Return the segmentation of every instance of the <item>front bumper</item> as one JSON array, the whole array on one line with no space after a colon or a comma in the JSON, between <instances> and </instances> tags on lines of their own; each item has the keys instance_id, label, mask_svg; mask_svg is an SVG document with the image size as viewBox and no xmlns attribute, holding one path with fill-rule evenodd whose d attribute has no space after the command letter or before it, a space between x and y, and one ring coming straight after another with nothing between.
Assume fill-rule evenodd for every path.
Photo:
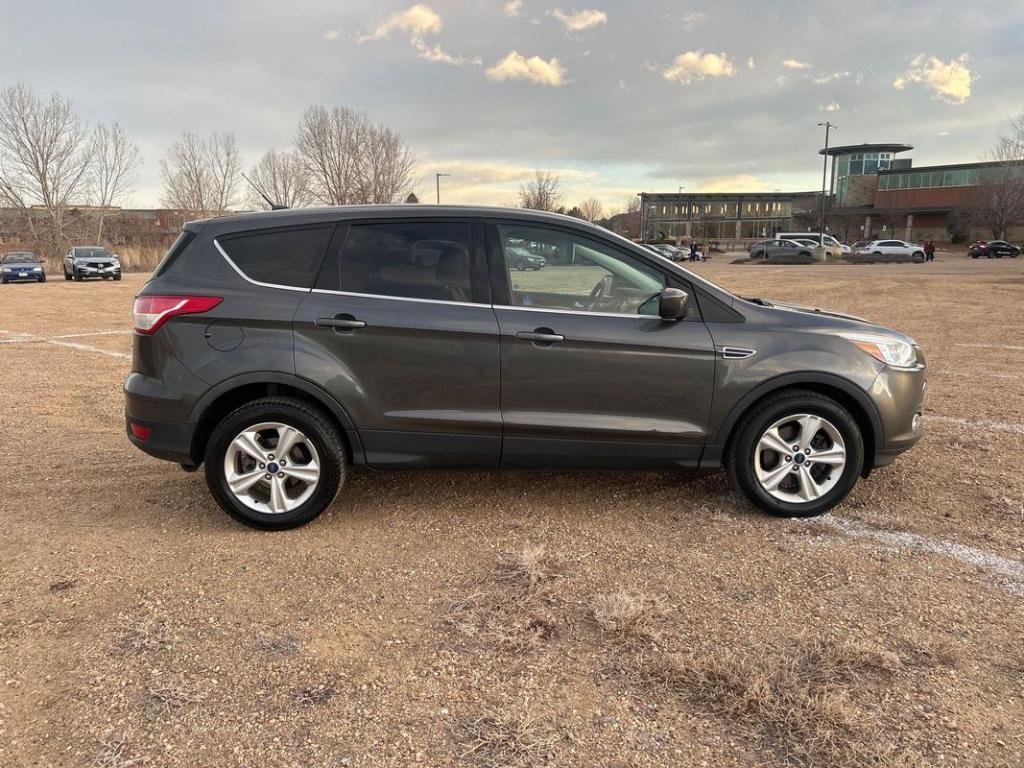
<instances>
[{"instance_id":1,"label":"front bumper","mask_svg":"<svg viewBox=\"0 0 1024 768\"><path fill-rule=\"evenodd\" d=\"M911 369L884 368L875 381L869 393L877 408L882 423L882 440L876 449L873 465L877 467L889 464L898 456L915 445L923 435L923 412L926 387L926 368L922 353L918 349L918 365Z\"/></svg>"},{"instance_id":2,"label":"front bumper","mask_svg":"<svg viewBox=\"0 0 1024 768\"><path fill-rule=\"evenodd\" d=\"M36 272L29 270L15 270L7 273L0 273L0 279L6 282L40 282L45 281L45 272Z\"/></svg>"},{"instance_id":3,"label":"front bumper","mask_svg":"<svg viewBox=\"0 0 1024 768\"><path fill-rule=\"evenodd\" d=\"M109 277L121 274L121 266L100 267L85 265L76 265L75 269L84 277Z\"/></svg>"}]
</instances>

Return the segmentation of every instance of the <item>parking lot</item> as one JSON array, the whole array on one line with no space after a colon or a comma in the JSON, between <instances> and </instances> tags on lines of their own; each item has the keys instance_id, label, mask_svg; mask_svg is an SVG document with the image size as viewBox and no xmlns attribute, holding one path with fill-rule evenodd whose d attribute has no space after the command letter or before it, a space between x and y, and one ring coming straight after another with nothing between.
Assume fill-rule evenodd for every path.
<instances>
[{"instance_id":1,"label":"parking lot","mask_svg":"<svg viewBox=\"0 0 1024 768\"><path fill-rule=\"evenodd\" d=\"M305 528L271 535L240 527L216 508L201 477L143 455L124 436L121 384L131 365L131 300L145 277L129 273L121 282L8 285L0 289L0 422L5 450L0 525L0 766L560 766L901 765L1021 766L1024 762L1024 283L1021 260L973 260L945 253L928 265L779 267L700 262L694 269L737 293L840 309L910 333L923 346L930 366L924 438L919 446L862 482L836 512L810 522L772 519L747 508L722 474L556 473L355 473L329 512Z\"/></svg>"}]
</instances>

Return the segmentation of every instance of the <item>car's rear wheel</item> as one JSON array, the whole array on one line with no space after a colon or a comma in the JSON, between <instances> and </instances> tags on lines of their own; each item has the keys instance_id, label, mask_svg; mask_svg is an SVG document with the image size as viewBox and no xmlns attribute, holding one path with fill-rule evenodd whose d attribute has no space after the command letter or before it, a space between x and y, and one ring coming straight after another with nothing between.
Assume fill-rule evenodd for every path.
<instances>
[{"instance_id":1,"label":"car's rear wheel","mask_svg":"<svg viewBox=\"0 0 1024 768\"><path fill-rule=\"evenodd\" d=\"M207 484L215 500L233 518L251 527L269 530L282 530L306 524L316 518L331 504L345 480L347 464L344 446L337 429L322 411L298 399L275 397L253 401L233 411L216 426L207 444L204 460Z\"/></svg>"},{"instance_id":2,"label":"car's rear wheel","mask_svg":"<svg viewBox=\"0 0 1024 768\"><path fill-rule=\"evenodd\" d=\"M810 391L793 390L771 395L741 419L727 453L726 464L734 483L752 504L773 515L787 517L809 517L827 512L842 500L856 484L864 459L863 439L856 421L842 405L827 396Z\"/></svg>"}]
</instances>

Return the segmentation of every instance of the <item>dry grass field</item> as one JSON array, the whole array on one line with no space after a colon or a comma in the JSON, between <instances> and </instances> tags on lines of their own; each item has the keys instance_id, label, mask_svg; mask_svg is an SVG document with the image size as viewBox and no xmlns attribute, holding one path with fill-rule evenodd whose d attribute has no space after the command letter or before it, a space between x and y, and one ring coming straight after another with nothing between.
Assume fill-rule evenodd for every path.
<instances>
[{"instance_id":1,"label":"dry grass field","mask_svg":"<svg viewBox=\"0 0 1024 768\"><path fill-rule=\"evenodd\" d=\"M130 304L144 277L127 274L123 283L50 283L0 287L0 434L5 447L0 494L0 767L94 767L588 766L1022 766L1024 755L1024 260L975 261L949 254L930 265L777 267L698 263L695 270L740 293L841 309L908 331L924 346L930 367L925 437L918 447L862 483L836 512L811 522L770 519L745 506L722 475L611 473L356 473L330 511L305 529L268 535L240 527L214 507L201 478L138 452L123 435L121 384L130 367Z\"/></svg>"}]
</instances>

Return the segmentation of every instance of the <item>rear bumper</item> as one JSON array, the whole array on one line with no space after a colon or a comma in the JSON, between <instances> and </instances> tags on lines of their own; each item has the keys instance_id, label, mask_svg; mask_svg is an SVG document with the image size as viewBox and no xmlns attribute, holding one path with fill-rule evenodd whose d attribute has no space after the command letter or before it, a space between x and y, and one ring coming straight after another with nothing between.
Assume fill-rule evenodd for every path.
<instances>
[{"instance_id":1,"label":"rear bumper","mask_svg":"<svg viewBox=\"0 0 1024 768\"><path fill-rule=\"evenodd\" d=\"M134 417L126 413L126 432L129 440L137 447L149 455L159 459L190 465L198 463L191 454L195 429L193 424L156 421ZM132 430L133 425L148 430L148 436L144 439L137 436Z\"/></svg>"}]
</instances>

